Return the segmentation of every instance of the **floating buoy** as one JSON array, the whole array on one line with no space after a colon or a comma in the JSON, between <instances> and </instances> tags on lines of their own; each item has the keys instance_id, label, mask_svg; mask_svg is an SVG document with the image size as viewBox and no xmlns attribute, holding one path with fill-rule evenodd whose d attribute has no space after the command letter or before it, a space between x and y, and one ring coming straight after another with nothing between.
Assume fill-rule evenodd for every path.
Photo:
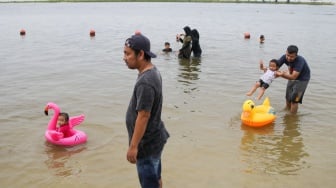
<instances>
[{"instance_id":1,"label":"floating buoy","mask_svg":"<svg viewBox=\"0 0 336 188\"><path fill-rule=\"evenodd\" d=\"M26 31L23 29L20 30L20 35L23 36L26 34Z\"/></svg>"},{"instance_id":2,"label":"floating buoy","mask_svg":"<svg viewBox=\"0 0 336 188\"><path fill-rule=\"evenodd\" d=\"M244 35L245 40L246 39L250 39L250 33L249 32L245 32Z\"/></svg>"},{"instance_id":3,"label":"floating buoy","mask_svg":"<svg viewBox=\"0 0 336 188\"><path fill-rule=\"evenodd\" d=\"M141 35L141 31L140 30L136 30L135 33L135 35Z\"/></svg>"},{"instance_id":4,"label":"floating buoy","mask_svg":"<svg viewBox=\"0 0 336 188\"><path fill-rule=\"evenodd\" d=\"M93 37L95 36L95 30L91 29L90 32L90 36Z\"/></svg>"}]
</instances>

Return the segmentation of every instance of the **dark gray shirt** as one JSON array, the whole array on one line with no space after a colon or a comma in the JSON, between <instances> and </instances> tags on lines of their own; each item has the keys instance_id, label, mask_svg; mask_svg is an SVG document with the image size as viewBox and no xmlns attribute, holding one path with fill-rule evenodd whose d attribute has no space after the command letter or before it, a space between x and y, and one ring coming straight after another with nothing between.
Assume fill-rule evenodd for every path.
<instances>
[{"instance_id":1,"label":"dark gray shirt","mask_svg":"<svg viewBox=\"0 0 336 188\"><path fill-rule=\"evenodd\" d=\"M153 68L139 74L134 88L132 97L130 102L128 108L126 115L126 125L128 132L130 142L133 135L138 111L143 110L150 112L150 118L148 122L146 130L143 137L140 142L138 148L138 158L141 158L160 154L169 136L169 134L165 128L163 121L161 119L162 104L163 100L162 89L162 79L160 73L155 66Z\"/></svg>"},{"instance_id":2,"label":"dark gray shirt","mask_svg":"<svg viewBox=\"0 0 336 188\"><path fill-rule=\"evenodd\" d=\"M284 64L286 64L289 68L290 72L292 72L294 70L300 73L297 79L295 80L304 81L309 81L310 79L310 69L306 61L303 57L298 55L295 59L294 62L288 62L286 58L286 55L284 55L280 57L278 61L279 63L279 67L280 67Z\"/></svg>"}]
</instances>

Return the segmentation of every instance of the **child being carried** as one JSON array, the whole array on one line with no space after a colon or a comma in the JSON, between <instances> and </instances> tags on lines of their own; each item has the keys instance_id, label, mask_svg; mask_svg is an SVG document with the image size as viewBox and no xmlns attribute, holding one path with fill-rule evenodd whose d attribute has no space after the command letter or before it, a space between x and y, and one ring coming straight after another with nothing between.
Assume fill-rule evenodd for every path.
<instances>
[{"instance_id":1,"label":"child being carried","mask_svg":"<svg viewBox=\"0 0 336 188\"><path fill-rule=\"evenodd\" d=\"M247 96L251 96L260 86L259 94L257 98L257 100L260 100L264 94L266 89L269 87L272 82L281 72L277 70L279 69L278 62L276 59L272 59L269 63L269 67L264 67L262 59L260 62L260 70L264 70L264 74L260 77L259 81L256 82L248 93L246 93Z\"/></svg>"}]
</instances>

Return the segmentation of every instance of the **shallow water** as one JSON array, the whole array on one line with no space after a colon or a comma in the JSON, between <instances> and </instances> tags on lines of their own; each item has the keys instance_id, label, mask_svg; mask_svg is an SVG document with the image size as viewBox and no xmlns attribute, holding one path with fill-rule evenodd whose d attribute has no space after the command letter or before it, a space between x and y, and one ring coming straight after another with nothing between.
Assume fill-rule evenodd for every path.
<instances>
[{"instance_id":1,"label":"shallow water","mask_svg":"<svg viewBox=\"0 0 336 188\"><path fill-rule=\"evenodd\" d=\"M140 30L151 39L152 49L159 57L152 60L162 73L164 88L163 119L171 135L163 156L163 180L166 187L332 187L336 173L334 127L336 86L332 82L336 77L334 73L336 60L335 47L336 12L335 6L278 5L197 3L26 3L22 4L4 4L0 6L0 114L0 168L0 187L139 187L135 167L126 161L127 135L124 121L126 110L137 74L135 70L128 70L123 61L123 42L136 30ZM289 44L299 45L299 54L305 57L312 71L312 78L306 92L304 100L297 115L290 115L284 109L284 93L286 81L280 78L274 81L266 93L277 112L277 119L273 124L260 129L253 129L240 124L241 105L247 98L245 94L261 73L258 69L259 58L265 61L282 56ZM54 102L71 115L85 114L86 119L78 128L86 132L89 138L86 144L70 148L57 147L45 142L44 133L49 117L44 116L43 109L48 101ZM169 54L160 53L165 41L169 41L175 51L181 46L175 42L175 35L182 32L185 25L199 29L203 58L183 61L177 59L176 52ZM258 44L259 34L264 34L266 39L263 45ZM243 40L243 32L251 32L251 40ZM28 31L25 37L18 36L21 27ZM90 29L96 30L96 37L89 38Z\"/></svg>"}]
</instances>

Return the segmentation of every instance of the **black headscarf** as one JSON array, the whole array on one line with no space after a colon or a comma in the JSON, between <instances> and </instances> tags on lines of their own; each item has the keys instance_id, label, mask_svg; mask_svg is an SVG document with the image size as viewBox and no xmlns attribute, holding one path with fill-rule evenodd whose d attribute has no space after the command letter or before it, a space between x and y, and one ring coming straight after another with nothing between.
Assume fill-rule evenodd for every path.
<instances>
[{"instance_id":1,"label":"black headscarf","mask_svg":"<svg viewBox=\"0 0 336 188\"><path fill-rule=\"evenodd\" d=\"M185 26L183 29L184 29L186 36L190 36L191 34L191 28L189 26Z\"/></svg>"},{"instance_id":2,"label":"black headscarf","mask_svg":"<svg viewBox=\"0 0 336 188\"><path fill-rule=\"evenodd\" d=\"M195 29L191 30L191 34L190 32L192 39L193 40L199 40L199 36L200 38L198 31Z\"/></svg>"}]
</instances>

